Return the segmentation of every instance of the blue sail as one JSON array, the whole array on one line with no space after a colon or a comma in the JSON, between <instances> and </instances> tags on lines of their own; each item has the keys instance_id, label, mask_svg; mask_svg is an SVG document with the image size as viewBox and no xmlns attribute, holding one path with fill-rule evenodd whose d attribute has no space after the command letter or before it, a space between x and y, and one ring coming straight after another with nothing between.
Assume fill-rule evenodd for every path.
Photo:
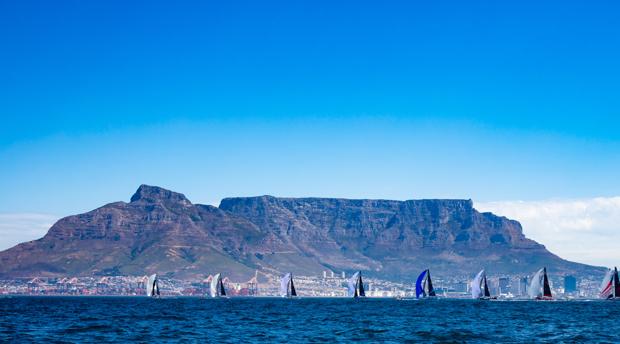
<instances>
[{"instance_id":1,"label":"blue sail","mask_svg":"<svg viewBox=\"0 0 620 344\"><path fill-rule=\"evenodd\" d=\"M358 291L358 287L357 283L360 273L359 271L355 273L348 282L348 292L349 296L353 297L357 297L358 296L357 291Z\"/></svg>"},{"instance_id":2,"label":"blue sail","mask_svg":"<svg viewBox=\"0 0 620 344\"><path fill-rule=\"evenodd\" d=\"M425 278L427 271L428 270L424 270L419 276L417 279L416 284L416 298L420 298L421 294L423 297L425 293L424 291L423 282Z\"/></svg>"}]
</instances>

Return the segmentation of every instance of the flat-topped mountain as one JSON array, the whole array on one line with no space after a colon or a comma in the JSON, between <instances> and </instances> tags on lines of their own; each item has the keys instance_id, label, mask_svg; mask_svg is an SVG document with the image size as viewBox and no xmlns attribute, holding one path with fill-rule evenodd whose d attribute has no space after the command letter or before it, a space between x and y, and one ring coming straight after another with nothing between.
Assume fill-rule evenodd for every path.
<instances>
[{"instance_id":1,"label":"flat-topped mountain","mask_svg":"<svg viewBox=\"0 0 620 344\"><path fill-rule=\"evenodd\" d=\"M601 269L564 260L547 251L544 246L524 237L519 222L474 210L471 200L413 200L407 201L312 198L279 198L270 196L231 198L223 199L219 207L191 203L184 195L157 187L141 185L129 202L115 202L83 214L63 218L53 225L42 239L20 244L0 253L0 277L7 278L39 276L138 275L155 272L177 278L200 278L215 272L222 272L235 279L248 279L257 270L272 273L291 271L297 274L319 274L325 270L344 271L363 270L367 275L396 280L411 280L422 269L430 267L436 276L471 274L484 266L490 273L530 273L543 265L557 273L579 274Z\"/></svg>"}]
</instances>

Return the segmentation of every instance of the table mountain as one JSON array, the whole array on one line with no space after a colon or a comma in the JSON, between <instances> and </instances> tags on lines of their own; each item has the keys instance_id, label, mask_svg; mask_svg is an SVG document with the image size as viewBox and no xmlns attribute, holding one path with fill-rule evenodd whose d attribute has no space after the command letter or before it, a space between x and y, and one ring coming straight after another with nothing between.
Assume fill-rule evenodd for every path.
<instances>
[{"instance_id":1,"label":"table mountain","mask_svg":"<svg viewBox=\"0 0 620 344\"><path fill-rule=\"evenodd\" d=\"M430 267L436 276L468 275L485 266L490 273L530 273L545 264L553 272L578 274L601 269L564 260L546 250L544 246L525 237L518 222L491 214L475 211L471 200L412 200L408 201L332 199L326 198L279 198L270 196L225 198L218 207L191 203L184 195L157 187L141 185L128 203L116 202L83 214L63 218L53 225L42 239L20 244L0 253L0 277L9 278L39 276L138 275L154 272L176 278L200 278L215 272L222 272L234 279L249 279L256 269L269 273L291 271L297 274L320 274L323 270L344 271L363 270L367 275L394 280L410 280L423 268Z\"/></svg>"}]
</instances>

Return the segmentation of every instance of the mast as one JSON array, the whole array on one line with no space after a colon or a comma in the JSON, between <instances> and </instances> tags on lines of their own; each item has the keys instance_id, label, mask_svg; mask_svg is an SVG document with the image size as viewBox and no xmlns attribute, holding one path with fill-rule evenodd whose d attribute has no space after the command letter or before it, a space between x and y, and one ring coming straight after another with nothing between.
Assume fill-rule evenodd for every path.
<instances>
[{"instance_id":1,"label":"mast","mask_svg":"<svg viewBox=\"0 0 620 344\"><path fill-rule=\"evenodd\" d=\"M543 270L543 297L547 297L550 298L552 297L551 290L550 288L546 270L546 266Z\"/></svg>"}]
</instances>

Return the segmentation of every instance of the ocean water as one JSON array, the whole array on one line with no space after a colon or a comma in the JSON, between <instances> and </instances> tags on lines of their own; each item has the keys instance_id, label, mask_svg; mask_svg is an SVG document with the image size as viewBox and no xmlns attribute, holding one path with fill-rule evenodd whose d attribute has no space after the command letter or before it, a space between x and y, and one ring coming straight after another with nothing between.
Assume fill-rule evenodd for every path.
<instances>
[{"instance_id":1,"label":"ocean water","mask_svg":"<svg viewBox=\"0 0 620 344\"><path fill-rule=\"evenodd\" d=\"M611 342L620 342L620 302L600 301L566 301L562 302L446 300L340 299L326 299L304 298L294 300L271 298L236 298L226 299L172 298L152 299L136 297L16 297L0 299L0 342L25 342L68 343L83 342L98 343L114 341L163 342L216 342L220 343L311 342L422 342L527 342Z\"/></svg>"}]
</instances>

